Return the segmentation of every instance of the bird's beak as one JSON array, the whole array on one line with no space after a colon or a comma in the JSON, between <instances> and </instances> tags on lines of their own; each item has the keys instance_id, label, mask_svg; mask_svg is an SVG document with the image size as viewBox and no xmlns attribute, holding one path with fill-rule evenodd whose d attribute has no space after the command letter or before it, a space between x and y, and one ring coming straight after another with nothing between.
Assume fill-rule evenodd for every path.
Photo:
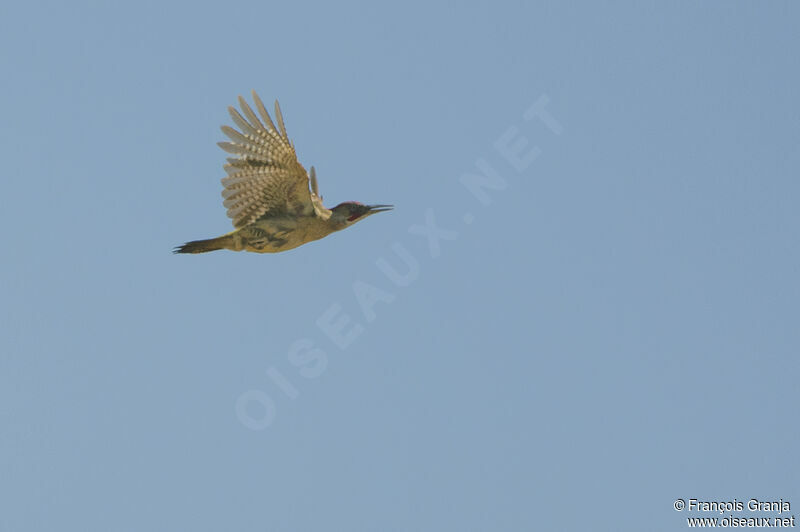
<instances>
[{"instance_id":1,"label":"bird's beak","mask_svg":"<svg viewBox=\"0 0 800 532\"><path fill-rule=\"evenodd\" d=\"M368 209L367 214L375 214L373 213L388 211L393 209L393 205L368 205L367 207Z\"/></svg>"}]
</instances>

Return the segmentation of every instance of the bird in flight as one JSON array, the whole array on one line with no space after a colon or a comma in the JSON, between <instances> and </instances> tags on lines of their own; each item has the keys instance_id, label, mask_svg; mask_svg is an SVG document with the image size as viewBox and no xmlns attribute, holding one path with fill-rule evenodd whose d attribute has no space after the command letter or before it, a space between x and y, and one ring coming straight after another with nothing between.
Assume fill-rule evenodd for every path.
<instances>
[{"instance_id":1,"label":"bird in flight","mask_svg":"<svg viewBox=\"0 0 800 532\"><path fill-rule=\"evenodd\" d=\"M221 148L235 156L228 158L224 168L228 176L222 179L224 204L235 228L232 232L216 238L191 241L175 248L173 253L202 253L222 249L263 253L274 253L289 250L346 228L375 213L393 209L392 205L366 205L356 202L344 202L330 209L324 207L319 191L314 166L308 171L298 162L294 146L288 137L279 105L275 100L276 127L258 95L253 90L252 95L259 117L255 114L243 97L238 97L243 116L232 106L227 109L239 130L224 125L220 128L232 141L217 143Z\"/></svg>"}]
</instances>

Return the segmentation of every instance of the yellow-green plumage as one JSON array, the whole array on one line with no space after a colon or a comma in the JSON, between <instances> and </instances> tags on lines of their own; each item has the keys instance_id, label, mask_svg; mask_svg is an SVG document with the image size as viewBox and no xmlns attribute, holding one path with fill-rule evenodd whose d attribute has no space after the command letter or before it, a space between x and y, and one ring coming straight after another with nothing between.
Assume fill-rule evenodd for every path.
<instances>
[{"instance_id":1,"label":"yellow-green plumage","mask_svg":"<svg viewBox=\"0 0 800 532\"><path fill-rule=\"evenodd\" d=\"M276 127L257 94L252 91L258 117L243 98L238 98L244 116L232 107L228 108L231 118L241 131L222 125L222 130L233 142L220 142L218 146L237 157L230 157L224 167L228 176L222 179L224 204L236 230L231 233L212 239L191 241L175 248L174 253L201 253L222 249L270 253L288 250L343 229L372 214L391 209L388 205L364 205L354 202L343 203L331 209L325 208L319 195L314 167L309 174L297 159L294 147L288 137L279 104L275 102Z\"/></svg>"}]
</instances>

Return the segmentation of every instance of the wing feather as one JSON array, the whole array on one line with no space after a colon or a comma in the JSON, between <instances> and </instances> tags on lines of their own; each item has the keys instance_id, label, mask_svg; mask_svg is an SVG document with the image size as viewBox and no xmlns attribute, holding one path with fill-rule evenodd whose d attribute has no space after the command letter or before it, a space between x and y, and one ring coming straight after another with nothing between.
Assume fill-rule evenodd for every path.
<instances>
[{"instance_id":1,"label":"wing feather","mask_svg":"<svg viewBox=\"0 0 800 532\"><path fill-rule=\"evenodd\" d=\"M242 96L238 96L238 100L241 108L247 118L252 126L258 129L265 129L264 125L263 125ZM270 123L271 128L274 129L271 125Z\"/></svg>"},{"instance_id":2,"label":"wing feather","mask_svg":"<svg viewBox=\"0 0 800 532\"><path fill-rule=\"evenodd\" d=\"M236 144L246 145L249 148L256 148L257 146L251 139L232 128L228 126L224 125L220 129Z\"/></svg>"},{"instance_id":3,"label":"wing feather","mask_svg":"<svg viewBox=\"0 0 800 532\"><path fill-rule=\"evenodd\" d=\"M271 130L277 130L272 120L263 103L257 94L253 89L252 94L256 106L261 116L266 124L268 124Z\"/></svg>"},{"instance_id":4,"label":"wing feather","mask_svg":"<svg viewBox=\"0 0 800 532\"><path fill-rule=\"evenodd\" d=\"M286 130L283 119L281 110L277 98L274 105L276 117L281 132L283 137L286 141L290 143Z\"/></svg>"},{"instance_id":5,"label":"wing feather","mask_svg":"<svg viewBox=\"0 0 800 532\"><path fill-rule=\"evenodd\" d=\"M314 166L311 166L309 174L312 194L318 196L319 196L318 185L316 174Z\"/></svg>"},{"instance_id":6,"label":"wing feather","mask_svg":"<svg viewBox=\"0 0 800 532\"><path fill-rule=\"evenodd\" d=\"M235 108L229 105L228 110L230 115L232 119L236 124L242 131L244 133L248 135L257 136L258 134L257 129L247 122Z\"/></svg>"}]
</instances>

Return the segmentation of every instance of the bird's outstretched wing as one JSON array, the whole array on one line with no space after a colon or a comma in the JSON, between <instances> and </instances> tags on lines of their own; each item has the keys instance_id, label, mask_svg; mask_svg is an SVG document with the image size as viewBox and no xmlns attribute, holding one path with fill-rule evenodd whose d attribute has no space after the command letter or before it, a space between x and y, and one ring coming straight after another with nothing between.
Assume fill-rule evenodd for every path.
<instances>
[{"instance_id":1,"label":"bird's outstretched wing","mask_svg":"<svg viewBox=\"0 0 800 532\"><path fill-rule=\"evenodd\" d=\"M222 179L224 204L235 228L250 224L268 213L272 215L289 214L296 216L312 215L315 211L309 187L309 177L303 166L299 163L293 146L287 135L281 111L277 101L275 105L276 127L258 95L253 91L252 95L261 120L240 95L239 101L244 117L233 107L228 108L231 118L241 131L225 126L220 129L233 141L217 143L223 150L238 156L230 158L224 167L228 176Z\"/></svg>"}]
</instances>

